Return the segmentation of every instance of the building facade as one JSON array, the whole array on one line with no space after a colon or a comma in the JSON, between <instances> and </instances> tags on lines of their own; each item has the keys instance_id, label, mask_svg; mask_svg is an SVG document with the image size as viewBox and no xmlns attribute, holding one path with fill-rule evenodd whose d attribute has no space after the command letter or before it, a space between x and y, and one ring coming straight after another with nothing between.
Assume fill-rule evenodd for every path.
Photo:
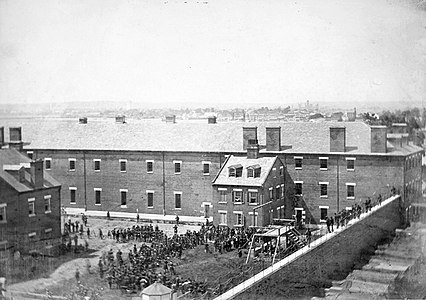
<instances>
[{"instance_id":1,"label":"building facade","mask_svg":"<svg viewBox=\"0 0 426 300\"><path fill-rule=\"evenodd\" d=\"M129 120L124 124L106 120L89 121L83 125L74 120L58 121L43 120L40 128L22 121L28 143L23 150L34 159L43 159L47 171L63 184L61 193L63 205L67 210L78 209L89 214L97 212L120 212L145 214L147 218L155 219L176 214L201 221L206 217L221 224L219 211L231 212L231 208L219 203L219 187L215 179L231 156L247 158L249 148L255 144L259 146L258 157L273 157L284 166L284 209L279 205L258 216L258 222L273 218L294 218L301 222L318 223L340 210L351 207L355 203L363 203L368 198L387 197L393 189L399 191L408 209L410 203L421 195L421 161L424 151L410 141L406 128L400 124L389 135L386 127L371 127L361 122L338 123L329 122L315 123L304 122L288 123L243 123L253 125L244 127L238 122L209 124L205 122L183 122L175 123ZM257 187L263 198L259 205L269 202L268 193L263 187ZM234 226L237 222L229 217L226 225ZM21 135L17 135L12 142L21 143ZM253 223L249 216L246 220L247 227ZM244 213L254 212L249 209Z\"/></svg>"},{"instance_id":2,"label":"building facade","mask_svg":"<svg viewBox=\"0 0 426 300\"><path fill-rule=\"evenodd\" d=\"M61 185L48 174L43 171L44 165L43 160L37 160L33 161L14 149L0 149L0 230L0 250L19 251L23 254L35 252L49 254L53 254L57 247L61 242Z\"/></svg>"}]
</instances>

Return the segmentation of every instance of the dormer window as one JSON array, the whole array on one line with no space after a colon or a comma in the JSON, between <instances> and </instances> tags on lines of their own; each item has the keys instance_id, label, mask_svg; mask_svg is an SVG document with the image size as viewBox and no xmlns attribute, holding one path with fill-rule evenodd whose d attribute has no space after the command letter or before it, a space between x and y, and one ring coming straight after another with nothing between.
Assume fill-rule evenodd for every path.
<instances>
[{"instance_id":1,"label":"dormer window","mask_svg":"<svg viewBox=\"0 0 426 300\"><path fill-rule=\"evenodd\" d=\"M250 167L247 169L247 177L249 178L253 178L254 176L254 169Z\"/></svg>"},{"instance_id":2,"label":"dormer window","mask_svg":"<svg viewBox=\"0 0 426 300\"><path fill-rule=\"evenodd\" d=\"M242 171L243 167L240 165L236 165L234 166L230 166L229 169L229 177L242 177Z\"/></svg>"},{"instance_id":3,"label":"dormer window","mask_svg":"<svg viewBox=\"0 0 426 300\"><path fill-rule=\"evenodd\" d=\"M254 171L254 176L255 178L260 177L261 173L261 168L259 167L260 168L256 168Z\"/></svg>"}]
</instances>

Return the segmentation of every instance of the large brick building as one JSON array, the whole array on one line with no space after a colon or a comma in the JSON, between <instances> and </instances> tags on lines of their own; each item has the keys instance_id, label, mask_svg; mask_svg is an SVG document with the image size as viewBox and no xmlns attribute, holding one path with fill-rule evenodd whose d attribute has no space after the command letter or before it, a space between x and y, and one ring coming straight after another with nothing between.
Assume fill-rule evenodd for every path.
<instances>
[{"instance_id":1,"label":"large brick building","mask_svg":"<svg viewBox=\"0 0 426 300\"><path fill-rule=\"evenodd\" d=\"M337 211L364 201L367 197L386 196L393 187L401 192L402 197L407 205L421 193L421 158L424 150L410 142L406 127L399 125L389 130L384 127L370 127L362 122L284 123L247 123L233 122L213 124L197 121L185 121L171 123L154 120L130 120L126 123L105 119L89 119L87 123L81 124L75 120L56 120L52 119L28 120L5 120L7 126L22 126L25 138L29 143L24 149L30 157L44 160L46 170L62 183L62 204L68 211L86 211L89 215L107 211L134 214L138 213L153 219L177 214L189 220L202 220L206 217L219 221L219 192L212 183L229 156L246 157L250 139L259 145L259 157L276 157L284 166L285 209L274 207L271 215L289 218L296 218L303 222L318 222ZM227 226L236 224L233 219Z\"/></svg>"},{"instance_id":2,"label":"large brick building","mask_svg":"<svg viewBox=\"0 0 426 300\"><path fill-rule=\"evenodd\" d=\"M44 165L42 160L32 160L13 148L17 145L11 145L11 148L0 149L0 250L9 250L13 251L17 250L23 253L39 252L53 254L54 249L60 244L61 240L60 198L61 186L55 179L44 171ZM0 128L1 136L3 136L3 128ZM16 130L12 128L11 133Z\"/></svg>"}]
</instances>

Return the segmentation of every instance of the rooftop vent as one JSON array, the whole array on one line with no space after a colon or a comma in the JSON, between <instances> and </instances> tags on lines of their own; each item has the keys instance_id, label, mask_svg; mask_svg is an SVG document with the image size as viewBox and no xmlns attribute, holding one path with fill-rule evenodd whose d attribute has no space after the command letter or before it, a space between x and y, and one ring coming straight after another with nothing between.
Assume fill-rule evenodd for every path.
<instances>
[{"instance_id":1,"label":"rooftop vent","mask_svg":"<svg viewBox=\"0 0 426 300\"><path fill-rule=\"evenodd\" d=\"M211 116L209 117L208 118L208 124L216 124L217 122L217 117L215 116Z\"/></svg>"},{"instance_id":2,"label":"rooftop vent","mask_svg":"<svg viewBox=\"0 0 426 300\"><path fill-rule=\"evenodd\" d=\"M171 116L166 116L165 119L166 123L176 123L176 116L174 115L169 115Z\"/></svg>"},{"instance_id":3,"label":"rooftop vent","mask_svg":"<svg viewBox=\"0 0 426 300\"><path fill-rule=\"evenodd\" d=\"M126 123L125 118L125 116L123 115L119 115L115 117L115 119L116 123L120 123L122 124Z\"/></svg>"},{"instance_id":4,"label":"rooftop vent","mask_svg":"<svg viewBox=\"0 0 426 300\"><path fill-rule=\"evenodd\" d=\"M88 119L86 118L88 117L80 117L79 120L79 124L87 124Z\"/></svg>"}]
</instances>

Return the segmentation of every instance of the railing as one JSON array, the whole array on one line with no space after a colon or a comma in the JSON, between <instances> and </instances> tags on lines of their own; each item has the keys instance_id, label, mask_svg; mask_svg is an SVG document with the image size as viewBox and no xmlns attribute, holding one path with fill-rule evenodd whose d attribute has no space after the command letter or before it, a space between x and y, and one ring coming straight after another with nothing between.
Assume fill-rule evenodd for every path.
<instances>
[{"instance_id":1,"label":"railing","mask_svg":"<svg viewBox=\"0 0 426 300\"><path fill-rule=\"evenodd\" d=\"M374 206L368 211L361 214L360 217L349 220L346 226L340 226L339 228L335 228L333 232L329 233L325 232L321 237L313 241L309 244L300 249L260 272L224 293L213 299L216 300L220 300L231 299L239 294L240 294L274 273L291 263L297 259L333 238L338 234L367 217L379 209L387 205L400 197L398 194L385 200L379 205Z\"/></svg>"}]
</instances>

